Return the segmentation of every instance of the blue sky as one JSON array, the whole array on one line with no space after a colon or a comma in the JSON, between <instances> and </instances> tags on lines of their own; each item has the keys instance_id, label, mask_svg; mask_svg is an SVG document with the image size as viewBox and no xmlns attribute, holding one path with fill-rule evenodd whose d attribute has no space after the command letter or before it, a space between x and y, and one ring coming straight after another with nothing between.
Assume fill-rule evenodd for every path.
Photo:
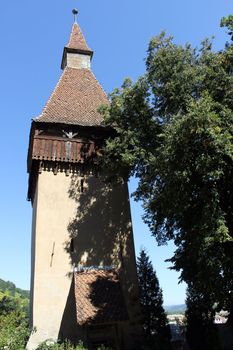
<instances>
[{"instance_id":1,"label":"blue sky","mask_svg":"<svg viewBox=\"0 0 233 350\"><path fill-rule=\"evenodd\" d=\"M215 49L221 49L227 39L224 29L219 28L220 18L232 13L232 3L228 0L110 0L79 0L42 0L38 1L24 0L9 0L0 2L0 17L1 51L0 59L1 133L0 143L1 155L0 190L1 195L0 206L0 278L10 280L22 288L29 289L30 270L31 205L26 201L27 187L26 161L30 123L32 118L40 114L61 73L60 68L63 46L67 43L73 21L71 10L76 6L79 10L78 21L89 45L95 51L92 67L95 74L108 94L114 88L120 86L125 77L136 78L144 72L144 61L149 39L163 30L174 36L175 42L182 44L189 42L195 47L206 37L215 36ZM165 304L174 304L183 303L185 296L185 285L177 285L178 274L167 269L168 265L163 261L172 255L173 245L158 248L141 219L142 211L139 203L132 202L132 211L136 251L142 246L147 249L155 267L164 293ZM135 187L135 179L129 184L132 191Z\"/></svg>"}]
</instances>

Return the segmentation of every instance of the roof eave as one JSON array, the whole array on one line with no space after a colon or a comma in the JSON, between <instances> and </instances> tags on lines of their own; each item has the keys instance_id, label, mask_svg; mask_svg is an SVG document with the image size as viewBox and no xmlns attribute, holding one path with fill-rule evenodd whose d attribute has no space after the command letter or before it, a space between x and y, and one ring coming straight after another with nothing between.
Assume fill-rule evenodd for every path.
<instances>
[{"instance_id":1,"label":"roof eave","mask_svg":"<svg viewBox=\"0 0 233 350\"><path fill-rule=\"evenodd\" d=\"M42 121L38 119L33 119L33 123L39 127L40 126L45 126L52 125L50 126L58 125L62 128L64 127L68 127L83 128L81 129L86 128L91 129L89 128L99 129L114 130L114 126L110 125L103 124L92 124L86 125L82 124L72 123L67 124L67 122L58 121L54 122L48 121Z\"/></svg>"}]
</instances>

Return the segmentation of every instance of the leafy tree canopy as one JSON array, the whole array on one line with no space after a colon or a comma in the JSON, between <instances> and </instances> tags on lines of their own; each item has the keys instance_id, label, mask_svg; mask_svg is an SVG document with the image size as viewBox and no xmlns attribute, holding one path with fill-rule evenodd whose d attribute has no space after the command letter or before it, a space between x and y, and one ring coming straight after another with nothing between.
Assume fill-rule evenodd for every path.
<instances>
[{"instance_id":1,"label":"leafy tree canopy","mask_svg":"<svg viewBox=\"0 0 233 350\"><path fill-rule=\"evenodd\" d=\"M13 296L9 291L4 291L6 292L0 292L0 315L6 315L12 312L16 312L17 313L22 314L23 317L27 317L28 315L29 300L21 297L21 295L17 293Z\"/></svg>"},{"instance_id":2,"label":"leafy tree canopy","mask_svg":"<svg viewBox=\"0 0 233 350\"><path fill-rule=\"evenodd\" d=\"M27 320L23 315L18 313L18 312L13 311L5 315L1 314L0 315L0 349L4 349L4 347L8 347L11 350L24 350L29 334L29 329Z\"/></svg>"},{"instance_id":3,"label":"leafy tree canopy","mask_svg":"<svg viewBox=\"0 0 233 350\"><path fill-rule=\"evenodd\" d=\"M146 74L133 84L128 78L120 89L115 89L110 96L111 101L110 106L101 108L106 122L116 129L116 137L107 140L102 164L108 170L110 179L120 172L126 180L133 174L138 178L139 184L134 196L137 200L142 200L144 211L144 219L159 244L164 244L169 240L174 240L177 249L171 260L175 269L181 272L181 279L191 285L195 284L195 290L203 294L208 294L213 304L217 301L219 306L233 311L233 264L232 259L233 237L233 66L233 47L232 42L226 44L225 48L218 52L213 51L211 40L204 40L198 50L187 43L184 47L174 43L173 38L162 33L150 41L146 61ZM232 40L233 16L222 19L221 25L226 27Z\"/></svg>"},{"instance_id":4,"label":"leafy tree canopy","mask_svg":"<svg viewBox=\"0 0 233 350\"><path fill-rule=\"evenodd\" d=\"M11 282L6 282L0 279L0 349L7 347L11 350L24 350L29 334L28 318L29 304L29 299L25 297L25 293L19 289ZM19 291L23 293L19 293Z\"/></svg>"}]
</instances>

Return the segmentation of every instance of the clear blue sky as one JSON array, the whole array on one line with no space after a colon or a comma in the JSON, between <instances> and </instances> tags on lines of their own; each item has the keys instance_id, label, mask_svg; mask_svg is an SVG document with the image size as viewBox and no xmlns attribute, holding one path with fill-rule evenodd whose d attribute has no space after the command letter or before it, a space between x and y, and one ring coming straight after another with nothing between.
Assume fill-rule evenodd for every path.
<instances>
[{"instance_id":1,"label":"clear blue sky","mask_svg":"<svg viewBox=\"0 0 233 350\"><path fill-rule=\"evenodd\" d=\"M232 2L228 0L112 0L58 0L42 0L38 1L24 0L0 1L0 22L1 44L0 66L1 114L1 154L0 191L1 195L0 206L0 239L0 278L10 280L22 288L29 289L30 268L31 205L26 201L27 187L26 161L29 131L31 118L39 114L55 85L61 73L60 68L63 47L67 42L73 20L71 13L72 8L77 7L80 11L78 20L90 47L95 51L92 68L107 93L120 85L125 77L136 78L144 72L144 60L149 39L163 30L174 36L176 42L182 44L188 41L196 47L203 38L215 35L215 49L222 48L227 37L223 29L219 29L220 18L233 12ZM177 286L177 273L168 270L164 260L172 255L173 246L157 248L141 218L142 211L139 203L132 203L132 213L137 253L141 246L147 248L163 288L165 304L174 304L183 303L185 296L185 285ZM135 188L135 181L131 181L129 189Z\"/></svg>"}]
</instances>

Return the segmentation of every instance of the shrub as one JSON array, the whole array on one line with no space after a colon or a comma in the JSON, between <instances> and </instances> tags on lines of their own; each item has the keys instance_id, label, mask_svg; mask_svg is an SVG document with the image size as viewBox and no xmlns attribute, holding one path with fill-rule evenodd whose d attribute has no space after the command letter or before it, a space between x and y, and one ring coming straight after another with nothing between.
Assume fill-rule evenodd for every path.
<instances>
[{"instance_id":1,"label":"shrub","mask_svg":"<svg viewBox=\"0 0 233 350\"><path fill-rule=\"evenodd\" d=\"M29 329L27 319L24 318L16 312L12 312L7 315L0 315L0 349L4 349L4 347L7 347L11 350L25 350L25 346L29 335Z\"/></svg>"},{"instance_id":2,"label":"shrub","mask_svg":"<svg viewBox=\"0 0 233 350\"><path fill-rule=\"evenodd\" d=\"M73 345L69 342L68 341L61 344L59 344L51 340L46 340L45 342L41 343L37 350L87 350L87 348L85 348L82 342L75 346ZM111 350L111 348L106 347L102 345L96 350Z\"/></svg>"}]
</instances>

